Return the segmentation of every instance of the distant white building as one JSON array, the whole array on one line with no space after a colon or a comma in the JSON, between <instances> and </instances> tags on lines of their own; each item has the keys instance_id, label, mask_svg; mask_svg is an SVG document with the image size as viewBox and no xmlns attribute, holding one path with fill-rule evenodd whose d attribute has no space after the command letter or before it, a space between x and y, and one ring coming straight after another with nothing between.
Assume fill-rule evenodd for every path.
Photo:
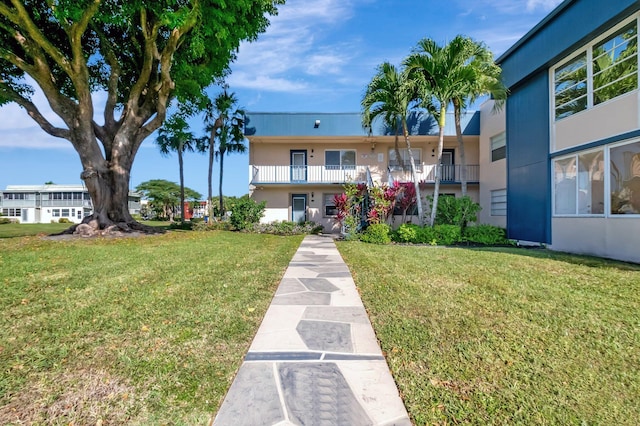
<instances>
[{"instance_id":1,"label":"distant white building","mask_svg":"<svg viewBox=\"0 0 640 426\"><path fill-rule=\"evenodd\" d=\"M18 220L22 223L43 223L58 222L61 218L65 218L74 223L80 223L83 218L93 213L93 208L89 193L83 185L8 185L5 190L0 191L0 212L3 216ZM131 214L139 214L141 205L141 194L134 192L129 192L129 210Z\"/></svg>"}]
</instances>

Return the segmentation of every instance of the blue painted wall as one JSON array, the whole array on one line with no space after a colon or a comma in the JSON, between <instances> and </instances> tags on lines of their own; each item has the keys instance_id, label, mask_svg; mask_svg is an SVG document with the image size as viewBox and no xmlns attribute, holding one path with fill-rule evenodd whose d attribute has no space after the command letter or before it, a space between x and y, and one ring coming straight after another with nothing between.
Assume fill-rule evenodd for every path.
<instances>
[{"instance_id":1,"label":"blue painted wall","mask_svg":"<svg viewBox=\"0 0 640 426\"><path fill-rule=\"evenodd\" d=\"M362 126L360 113L278 113L248 112L246 116L245 129L245 136L367 136L367 132ZM411 114L408 120L408 126L411 135L438 135L438 129L437 122L428 114ZM479 135L480 123L479 112L471 111L461 115L461 125L464 135ZM378 121L373 124L372 132L374 136L395 135L395 130L383 125L382 121ZM448 113L445 128L445 135L455 136L455 126L453 113ZM319 127L315 127L315 120L320 120Z\"/></svg>"},{"instance_id":2,"label":"blue painted wall","mask_svg":"<svg viewBox=\"0 0 640 426\"><path fill-rule=\"evenodd\" d=\"M640 9L640 2L636 0L566 0L511 48L498 58L497 62L503 67L503 79L507 87L513 87L539 70L545 69L593 38L617 23L621 19Z\"/></svg>"},{"instance_id":3,"label":"blue painted wall","mask_svg":"<svg viewBox=\"0 0 640 426\"><path fill-rule=\"evenodd\" d=\"M508 237L514 239L550 243L551 194L549 148L549 80L547 72L541 72L529 79L528 84L511 93L507 101L506 115L507 129L507 192L508 208L507 215Z\"/></svg>"}]
</instances>

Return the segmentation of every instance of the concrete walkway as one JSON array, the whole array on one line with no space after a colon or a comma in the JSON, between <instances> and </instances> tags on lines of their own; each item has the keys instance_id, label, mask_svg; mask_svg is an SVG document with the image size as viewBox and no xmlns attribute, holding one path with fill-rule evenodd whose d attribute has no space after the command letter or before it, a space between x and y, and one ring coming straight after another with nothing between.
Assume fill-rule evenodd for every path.
<instances>
[{"instance_id":1,"label":"concrete walkway","mask_svg":"<svg viewBox=\"0 0 640 426\"><path fill-rule=\"evenodd\" d=\"M357 426L362 425L407 426L411 424L376 338L350 273L331 238L318 236L306 236L292 259L241 367L213 423L220 426L293 425Z\"/></svg>"}]
</instances>

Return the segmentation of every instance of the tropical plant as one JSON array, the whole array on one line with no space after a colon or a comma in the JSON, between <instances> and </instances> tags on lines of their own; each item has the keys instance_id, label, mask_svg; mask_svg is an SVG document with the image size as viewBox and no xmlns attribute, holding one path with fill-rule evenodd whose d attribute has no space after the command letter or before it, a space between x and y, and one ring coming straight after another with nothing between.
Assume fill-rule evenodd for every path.
<instances>
[{"instance_id":1,"label":"tropical plant","mask_svg":"<svg viewBox=\"0 0 640 426\"><path fill-rule=\"evenodd\" d=\"M206 130L209 136L205 144L200 147L201 151L207 151L209 156L208 169L208 186L209 218L214 216L213 206L212 183L214 156L219 156L221 161L219 188L219 211L220 215L224 215L224 199L222 193L223 161L222 144L226 144L228 140L232 140L228 147L224 147L224 151L229 153L236 152L244 152L244 144L239 149L239 142L245 138L240 139L240 135L243 133L244 117L244 110L239 108L233 109L238 102L235 93L228 93L225 85L223 92L217 95L213 102L209 102L205 114ZM223 130L227 133L223 143ZM218 142L218 151L215 150L217 140ZM230 132L231 138L228 137Z\"/></svg>"},{"instance_id":2,"label":"tropical plant","mask_svg":"<svg viewBox=\"0 0 640 426\"><path fill-rule=\"evenodd\" d=\"M418 98L421 106L425 107L438 121L439 131L433 200L429 224L433 226L437 212L438 198L441 178L440 173L444 140L444 132L446 121L446 111L452 99L464 90L466 82L474 79L474 72L471 68L462 66L463 53L467 47L465 39L461 37L455 37L448 45L440 46L434 41L428 38L420 40L409 56L403 62L409 75L409 79L416 85Z\"/></svg>"},{"instance_id":3,"label":"tropical plant","mask_svg":"<svg viewBox=\"0 0 640 426\"><path fill-rule=\"evenodd\" d=\"M179 184L165 180L158 179L143 182L134 188L136 191L142 193L143 197L150 201L150 207L158 218L167 218L172 221L180 201L181 189ZM189 199L196 200L201 198L201 194L187 187L184 188L185 197Z\"/></svg>"},{"instance_id":4,"label":"tropical plant","mask_svg":"<svg viewBox=\"0 0 640 426\"><path fill-rule=\"evenodd\" d=\"M266 207L266 200L259 203L245 195L237 200L230 206L231 214L229 219L233 227L237 230L244 230L259 222L263 215Z\"/></svg>"},{"instance_id":5,"label":"tropical plant","mask_svg":"<svg viewBox=\"0 0 640 426\"><path fill-rule=\"evenodd\" d=\"M461 112L482 96L490 95L495 101L493 110L498 110L502 107L507 96L507 89L501 81L501 69L494 61L493 54L487 46L483 43L475 41L469 37L459 35L452 42L460 45L460 48L451 53L458 55L457 63L460 68L467 68L469 72L461 69L451 75L462 79L458 88L457 93L453 93L451 100L453 106L456 134L459 147L461 192L462 197L467 196L467 171L465 150L461 126Z\"/></svg>"},{"instance_id":6,"label":"tropical plant","mask_svg":"<svg viewBox=\"0 0 640 426\"><path fill-rule=\"evenodd\" d=\"M284 0L231 1L197 0L79 1L75 0L35 1L13 0L0 2L0 104L17 103L47 134L68 140L79 155L83 170L81 176L91 196L94 213L83 221L100 230L115 224L124 230L136 229L150 231L132 218L128 208L130 171L136 154L144 140L161 126L172 98L200 103L206 97L205 89L227 72L241 42L255 39L269 24L268 18ZM62 125L52 122L32 99L35 87L39 88L53 111L61 119ZM102 109L104 119L103 125L96 123L95 117ZM95 105L96 99L106 99L103 109ZM105 96L92 96L104 92Z\"/></svg>"},{"instance_id":7,"label":"tropical plant","mask_svg":"<svg viewBox=\"0 0 640 426\"><path fill-rule=\"evenodd\" d=\"M176 152L178 157L179 169L180 200L181 222L185 221L184 213L185 197L184 174L184 161L183 156L186 151L194 151L197 141L192 132L189 131L189 126L185 119L184 115L178 113L171 116L163 125L160 129L156 142L162 155L170 155L171 152Z\"/></svg>"},{"instance_id":8,"label":"tropical plant","mask_svg":"<svg viewBox=\"0 0 640 426\"><path fill-rule=\"evenodd\" d=\"M412 151L407 122L407 118L411 110L411 106L415 99L415 88L406 71L398 69L387 61L377 67L377 72L367 87L361 102L363 126L370 129L374 120L379 117L383 119L385 124L393 129L398 129L398 122L401 127L406 146L411 168L411 175L415 190L418 210L419 222L422 223L424 215L420 193L419 182L417 176L415 162ZM397 159L401 161L400 152L396 142L395 148Z\"/></svg>"}]
</instances>

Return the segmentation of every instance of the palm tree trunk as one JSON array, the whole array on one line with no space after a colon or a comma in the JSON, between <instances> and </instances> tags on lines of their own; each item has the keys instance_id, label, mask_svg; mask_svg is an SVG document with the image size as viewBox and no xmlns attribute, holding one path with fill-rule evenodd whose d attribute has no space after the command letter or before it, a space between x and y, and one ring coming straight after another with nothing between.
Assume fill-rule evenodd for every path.
<instances>
[{"instance_id":1,"label":"palm tree trunk","mask_svg":"<svg viewBox=\"0 0 640 426\"><path fill-rule=\"evenodd\" d=\"M423 224L423 219L424 215L419 185L419 181L417 180L417 176L415 162L412 153L410 141L407 126L406 120L404 117L402 120L403 133L407 147L407 150L410 161L411 169L412 181L413 181L416 193L416 200L418 211L418 224L421 225Z\"/></svg>"},{"instance_id":2,"label":"palm tree trunk","mask_svg":"<svg viewBox=\"0 0 640 426\"><path fill-rule=\"evenodd\" d=\"M220 212L221 218L224 214L224 206L222 189L223 179L224 157L225 151L221 149L220 154L220 166L219 187L219 200Z\"/></svg>"},{"instance_id":3,"label":"palm tree trunk","mask_svg":"<svg viewBox=\"0 0 640 426\"><path fill-rule=\"evenodd\" d=\"M444 139L444 130L446 122L446 106L442 106L440 111L439 124L439 134L437 154L437 161L435 169L435 180L432 209L430 218L429 223L432 228L434 224L437 212L437 207L439 194L440 182L440 172L443 149Z\"/></svg>"},{"instance_id":4,"label":"palm tree trunk","mask_svg":"<svg viewBox=\"0 0 640 426\"><path fill-rule=\"evenodd\" d=\"M399 129L396 129L395 137L394 142L394 148L396 155L397 160L400 164L403 172L405 172L406 168L404 162L402 162L400 150L399 145Z\"/></svg>"},{"instance_id":5,"label":"palm tree trunk","mask_svg":"<svg viewBox=\"0 0 640 426\"><path fill-rule=\"evenodd\" d=\"M208 177L208 213L209 221L213 220L213 209L212 186L212 178L213 170L214 156L215 140L212 135L209 142L209 154Z\"/></svg>"},{"instance_id":6,"label":"palm tree trunk","mask_svg":"<svg viewBox=\"0 0 640 426\"><path fill-rule=\"evenodd\" d=\"M456 134L459 147L459 152L461 167L460 173L461 187L461 193L463 197L467 195L467 174L466 159L464 147L464 143L462 135L461 124L461 109L460 105L459 100L455 99L453 101L455 122Z\"/></svg>"},{"instance_id":7,"label":"palm tree trunk","mask_svg":"<svg viewBox=\"0 0 640 426\"><path fill-rule=\"evenodd\" d=\"M184 206L185 200L184 181L183 158L183 144L181 143L178 150L179 171L180 179L180 203L181 219L181 223L185 223L185 212Z\"/></svg>"}]
</instances>

